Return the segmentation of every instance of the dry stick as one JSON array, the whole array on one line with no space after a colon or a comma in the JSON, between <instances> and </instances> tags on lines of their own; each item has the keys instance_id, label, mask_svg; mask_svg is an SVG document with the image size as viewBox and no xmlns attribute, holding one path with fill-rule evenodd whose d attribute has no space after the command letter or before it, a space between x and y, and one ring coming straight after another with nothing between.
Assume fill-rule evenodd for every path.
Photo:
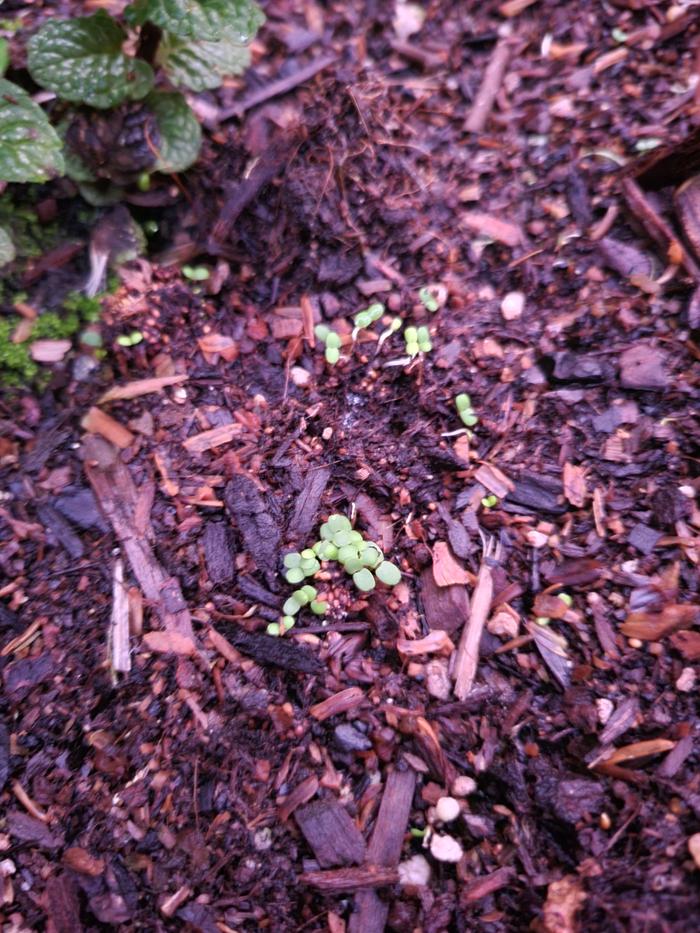
<instances>
[{"instance_id":1,"label":"dry stick","mask_svg":"<svg viewBox=\"0 0 700 933\"><path fill-rule=\"evenodd\" d=\"M459 700L464 700L471 689L476 675L479 657L479 646L484 627L491 605L494 587L491 571L484 558L481 565L471 603L470 615L463 628L456 656L453 673L455 682L454 693Z\"/></svg>"},{"instance_id":2,"label":"dry stick","mask_svg":"<svg viewBox=\"0 0 700 933\"><path fill-rule=\"evenodd\" d=\"M471 110L464 127L468 132L477 133L482 132L491 112L508 64L516 45L519 44L519 40L512 37L507 37L499 40L494 49Z\"/></svg>"},{"instance_id":3,"label":"dry stick","mask_svg":"<svg viewBox=\"0 0 700 933\"><path fill-rule=\"evenodd\" d=\"M111 657L113 671L127 673L131 670L131 661L129 647L129 600L124 581L124 569L122 560L118 559L114 565L113 580L112 607L110 627Z\"/></svg>"},{"instance_id":4,"label":"dry stick","mask_svg":"<svg viewBox=\"0 0 700 933\"><path fill-rule=\"evenodd\" d=\"M220 110L217 115L219 123L234 117L240 117L248 110L257 105L288 92L312 77L336 61L337 57L334 53L322 57L301 68L287 77L276 80L249 94L232 107Z\"/></svg>"},{"instance_id":5,"label":"dry stick","mask_svg":"<svg viewBox=\"0 0 700 933\"><path fill-rule=\"evenodd\" d=\"M669 254L673 251L687 271L696 282L700 282L700 268L680 242L673 230L667 222L653 207L638 184L632 178L624 178L622 182L622 190L630 211L636 216L651 239ZM676 263L677 259L667 254L669 261Z\"/></svg>"}]
</instances>

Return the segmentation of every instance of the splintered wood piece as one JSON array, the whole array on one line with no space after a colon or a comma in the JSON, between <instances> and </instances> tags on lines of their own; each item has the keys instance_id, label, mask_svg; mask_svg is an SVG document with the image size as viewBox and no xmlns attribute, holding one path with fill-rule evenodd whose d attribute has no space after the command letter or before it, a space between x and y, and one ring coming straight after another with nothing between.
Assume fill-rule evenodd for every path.
<instances>
[{"instance_id":1,"label":"splintered wood piece","mask_svg":"<svg viewBox=\"0 0 700 933\"><path fill-rule=\"evenodd\" d=\"M622 190L629 209L640 222L649 236L665 251L667 260L676 265L683 265L688 273L696 282L700 282L700 267L680 242L678 238L666 220L656 211L638 184L632 179L628 177L622 180Z\"/></svg>"},{"instance_id":2,"label":"splintered wood piece","mask_svg":"<svg viewBox=\"0 0 700 933\"><path fill-rule=\"evenodd\" d=\"M490 115L509 62L520 40L508 36L499 40L494 48L472 107L465 124L466 132L477 133L482 132Z\"/></svg>"},{"instance_id":3,"label":"splintered wood piece","mask_svg":"<svg viewBox=\"0 0 700 933\"><path fill-rule=\"evenodd\" d=\"M319 780L315 775L311 775L303 780L286 796L278 808L278 813L281 820L286 821L296 808L303 805L313 798L318 790L319 786Z\"/></svg>"},{"instance_id":4,"label":"splintered wood piece","mask_svg":"<svg viewBox=\"0 0 700 933\"><path fill-rule=\"evenodd\" d=\"M160 391L167 386L178 384L188 379L188 375L184 374L139 379L122 386L115 386L103 394L98 400L98 404L103 404L111 401L132 399L147 394Z\"/></svg>"},{"instance_id":5,"label":"splintered wood piece","mask_svg":"<svg viewBox=\"0 0 700 933\"><path fill-rule=\"evenodd\" d=\"M335 715L355 708L361 704L365 698L364 692L358 687L350 687L331 696L315 705L310 708L310 715L321 722Z\"/></svg>"},{"instance_id":6,"label":"splintered wood piece","mask_svg":"<svg viewBox=\"0 0 700 933\"><path fill-rule=\"evenodd\" d=\"M111 660L113 671L128 673L131 668L131 660L129 646L129 602L128 593L124 583L124 569L122 560L118 559L114 565L113 578L112 607L109 637L111 648Z\"/></svg>"},{"instance_id":7,"label":"splintered wood piece","mask_svg":"<svg viewBox=\"0 0 700 933\"><path fill-rule=\"evenodd\" d=\"M473 686L479 659L479 645L492 603L494 589L492 573L485 560L481 564L471 602L471 610L463 628L455 658L453 676L455 682L454 693L459 700L464 700Z\"/></svg>"},{"instance_id":8,"label":"splintered wood piece","mask_svg":"<svg viewBox=\"0 0 700 933\"><path fill-rule=\"evenodd\" d=\"M133 443L134 435L118 421L93 405L81 421L81 426L88 432L100 435L121 449L125 449Z\"/></svg>"},{"instance_id":9,"label":"splintered wood piece","mask_svg":"<svg viewBox=\"0 0 700 933\"><path fill-rule=\"evenodd\" d=\"M322 800L314 801L296 810L293 816L322 869L358 864L365 860L366 848L365 842L357 826L343 806L334 797Z\"/></svg>"},{"instance_id":10,"label":"splintered wood piece","mask_svg":"<svg viewBox=\"0 0 700 933\"><path fill-rule=\"evenodd\" d=\"M87 435L83 442L84 469L102 513L111 525L127 558L144 596L150 601L158 614L164 628L186 636L195 641L190 615L183 597L179 582L170 576L155 557L149 541L153 540L153 532L148 521L140 530L136 522L140 497L128 467L123 463L114 447L96 435Z\"/></svg>"},{"instance_id":11,"label":"splintered wood piece","mask_svg":"<svg viewBox=\"0 0 700 933\"><path fill-rule=\"evenodd\" d=\"M182 444L190 453L199 454L203 453L209 450L229 443L233 438L242 433L243 429L241 424L236 422L226 425L222 425L212 429L205 431L186 439Z\"/></svg>"},{"instance_id":12,"label":"splintered wood piece","mask_svg":"<svg viewBox=\"0 0 700 933\"><path fill-rule=\"evenodd\" d=\"M324 871L310 871L299 876L300 881L327 893L336 892L350 892L364 888L380 887L397 883L399 877L397 868L372 865L364 865L359 867L346 868ZM362 926L363 933L370 933L381 928ZM375 896L374 892L367 892ZM382 924L381 930L385 929Z\"/></svg>"},{"instance_id":13,"label":"splintered wood piece","mask_svg":"<svg viewBox=\"0 0 700 933\"><path fill-rule=\"evenodd\" d=\"M367 857L370 866L382 866L391 869L398 865L407 825L411 810L416 778L415 773L411 768L403 771L395 770L388 776L378 815L368 848ZM383 933L388 915L389 905L380 899L375 891L362 891L356 897L354 911L349 920L348 933Z\"/></svg>"}]
</instances>

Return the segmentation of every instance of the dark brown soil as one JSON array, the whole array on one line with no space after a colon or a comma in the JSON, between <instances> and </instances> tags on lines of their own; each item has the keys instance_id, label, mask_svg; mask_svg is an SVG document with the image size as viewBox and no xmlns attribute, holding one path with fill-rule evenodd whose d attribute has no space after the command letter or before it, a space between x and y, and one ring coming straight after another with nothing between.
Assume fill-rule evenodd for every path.
<instances>
[{"instance_id":1,"label":"dark brown soil","mask_svg":"<svg viewBox=\"0 0 700 933\"><path fill-rule=\"evenodd\" d=\"M7 394L0 410L0 670L0 916L5 930L381 931L687 931L700 910L700 762L697 701L700 533L698 321L692 215L673 208L674 164L625 188L619 161L634 162L651 138L668 147L691 136L696 124L698 13L669 26L667 4L539 1L507 19L493 3L429 2L423 29L405 38L389 2L319 4L270 1L250 72L205 102L209 132L201 165L177 181L182 195L172 205L169 178L134 212L161 222L154 255L130 265L103 313L107 362L76 379L75 356L56 369L46 392ZM280 572L284 550L313 545L321 520L339 510L385 547L404 572L401 586L364 597L341 579L329 580L335 601L325 626L307 612L282 640L264 635L291 590ZM432 331L433 351L410 365L386 366L404 354L401 334L383 345L365 336L331 369L309 339L312 319L349 334L353 314L372 300ZM445 674L466 621L486 539L500 548L475 683L461 702ZM458 819L440 828L464 849L458 864L436 860L419 835L459 775L474 778ZM108 644L117 560L123 560L131 621L131 671L114 673ZM482 132L465 128L504 23L513 29L511 56ZM30 284L29 303L85 278L85 251ZM132 400L98 401L106 390L142 379L180 374L183 380ZM431 865L428 885L399 885L395 865L421 853ZM468 445L453 400L467 391L479 420ZM421 287L438 283L446 287L446 305L431 315L417 298ZM96 406L132 433L118 450L113 426L82 420ZM405 642L444 631L443 651L413 655ZM182 278L180 262L209 265L213 276L201 286ZM137 348L118 347L116 335L138 328L147 338ZM514 291L525 300L519 317L502 312L503 298ZM300 83L293 74L326 56L325 66ZM75 195L65 184L48 193L67 205ZM660 216L679 239L664 245ZM237 116L216 115L243 101Z\"/></svg>"}]
</instances>

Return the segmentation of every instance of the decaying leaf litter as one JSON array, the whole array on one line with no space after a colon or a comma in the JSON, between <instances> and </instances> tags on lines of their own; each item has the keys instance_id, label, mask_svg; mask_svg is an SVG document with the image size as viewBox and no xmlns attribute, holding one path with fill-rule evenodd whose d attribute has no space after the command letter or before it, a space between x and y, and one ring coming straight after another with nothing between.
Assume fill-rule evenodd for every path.
<instances>
[{"instance_id":1,"label":"decaying leaf litter","mask_svg":"<svg viewBox=\"0 0 700 933\"><path fill-rule=\"evenodd\" d=\"M108 336L137 326L147 338L136 349L115 348L112 364L82 380L59 368L47 393L3 402L2 603L3 720L1 726L3 920L9 929L184 928L249 930L677 929L696 913L700 795L697 772L698 556L698 346L692 184L693 146L698 14L659 4L579 5L513 2L470 10L461 5L364 4L351 8L266 3L267 20L246 77L198 103L210 131L204 165L178 181L187 196L163 210L160 261L136 261L104 311ZM332 605L325 623L306 613L282 639L264 634L293 588L282 578L282 553L312 546L322 520L343 512L403 570L400 586L364 595L329 570ZM430 327L433 350L407 365L386 366L406 349L400 332L377 348L378 331L364 331L330 368L312 332L320 321L349 338L355 312L378 300L407 325ZM457 697L450 667L475 612L485 615L473 685ZM43 271L37 295L85 273L74 253ZM692 174L676 178L662 150L641 173L632 163L653 141L669 147ZM209 264L210 278L194 289L178 272L181 261ZM425 285L445 288L444 305L431 313L418 296ZM466 392L479 422L466 432L454 400ZM124 630L130 631L130 670L124 670Z\"/></svg>"}]
</instances>

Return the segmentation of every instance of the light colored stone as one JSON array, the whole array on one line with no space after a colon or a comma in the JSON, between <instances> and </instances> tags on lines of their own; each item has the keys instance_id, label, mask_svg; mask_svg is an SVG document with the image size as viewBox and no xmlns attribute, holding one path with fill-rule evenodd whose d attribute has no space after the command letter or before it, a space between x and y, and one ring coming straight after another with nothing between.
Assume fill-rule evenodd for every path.
<instances>
[{"instance_id":1,"label":"light colored stone","mask_svg":"<svg viewBox=\"0 0 700 933\"><path fill-rule=\"evenodd\" d=\"M691 667L685 667L676 681L676 689L681 692L688 693L694 690L697 678L695 670Z\"/></svg>"},{"instance_id":2,"label":"light colored stone","mask_svg":"<svg viewBox=\"0 0 700 933\"><path fill-rule=\"evenodd\" d=\"M304 387L308 385L311 380L311 374L302 367L295 366L291 368L290 373L291 379L295 386L300 387Z\"/></svg>"},{"instance_id":3,"label":"light colored stone","mask_svg":"<svg viewBox=\"0 0 700 933\"><path fill-rule=\"evenodd\" d=\"M431 867L428 861L423 855L417 854L398 865L399 883L406 886L425 886L430 882L431 874Z\"/></svg>"},{"instance_id":4,"label":"light colored stone","mask_svg":"<svg viewBox=\"0 0 700 933\"><path fill-rule=\"evenodd\" d=\"M546 546L548 542L548 535L533 529L528 531L525 537L530 546L536 549L540 549Z\"/></svg>"},{"instance_id":5,"label":"light colored stone","mask_svg":"<svg viewBox=\"0 0 700 933\"><path fill-rule=\"evenodd\" d=\"M447 661L443 659L432 659L426 663L426 687L429 694L437 699L446 700L450 697L451 691L451 682L450 680Z\"/></svg>"},{"instance_id":6,"label":"light colored stone","mask_svg":"<svg viewBox=\"0 0 700 933\"><path fill-rule=\"evenodd\" d=\"M435 814L437 819L442 822L450 822L456 819L462 811L458 800L453 797L442 797L438 799L435 808Z\"/></svg>"},{"instance_id":7,"label":"light colored stone","mask_svg":"<svg viewBox=\"0 0 700 933\"><path fill-rule=\"evenodd\" d=\"M595 701L597 711L598 719L601 725L605 725L608 721L613 711L614 707L613 702L606 698L600 698Z\"/></svg>"},{"instance_id":8,"label":"light colored stone","mask_svg":"<svg viewBox=\"0 0 700 933\"><path fill-rule=\"evenodd\" d=\"M505 295L501 303L501 313L504 319L508 321L519 319L523 313L525 302L525 295L521 292L511 292Z\"/></svg>"},{"instance_id":9,"label":"light colored stone","mask_svg":"<svg viewBox=\"0 0 700 933\"><path fill-rule=\"evenodd\" d=\"M688 838L688 849L695 863L696 867L700 869L700 833L695 833Z\"/></svg>"},{"instance_id":10,"label":"light colored stone","mask_svg":"<svg viewBox=\"0 0 700 933\"><path fill-rule=\"evenodd\" d=\"M430 846L430 851L433 857L438 861L442 862L455 863L459 862L463 855L463 851L462 847L458 841L452 837L445 835L435 834L431 837Z\"/></svg>"},{"instance_id":11,"label":"light colored stone","mask_svg":"<svg viewBox=\"0 0 700 933\"><path fill-rule=\"evenodd\" d=\"M451 791L457 797L466 797L477 791L477 783L472 777L465 775L460 775L453 781Z\"/></svg>"}]
</instances>

